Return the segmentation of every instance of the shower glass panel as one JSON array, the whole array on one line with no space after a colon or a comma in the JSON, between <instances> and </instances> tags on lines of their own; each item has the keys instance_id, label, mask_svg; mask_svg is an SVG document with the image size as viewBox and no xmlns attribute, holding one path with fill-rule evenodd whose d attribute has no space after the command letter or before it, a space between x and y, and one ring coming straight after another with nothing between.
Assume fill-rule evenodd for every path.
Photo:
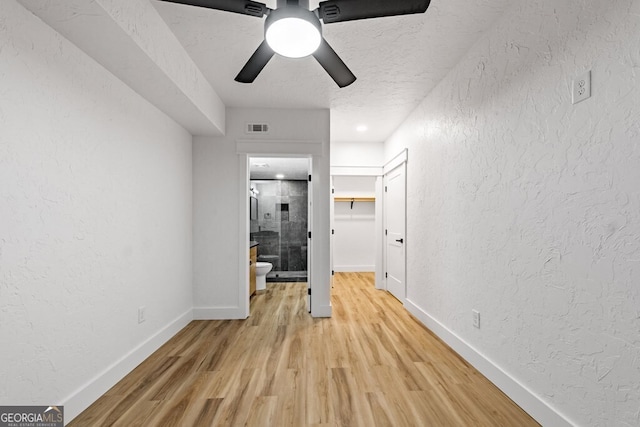
<instances>
[{"instance_id":1,"label":"shower glass panel","mask_svg":"<svg viewBox=\"0 0 640 427\"><path fill-rule=\"evenodd\" d=\"M251 231L251 239L259 242L258 251L258 260L273 263L273 269L267 277L267 281L306 281L307 261L308 181L292 180L250 180L251 187L257 190L258 208L257 219L250 219Z\"/></svg>"}]
</instances>

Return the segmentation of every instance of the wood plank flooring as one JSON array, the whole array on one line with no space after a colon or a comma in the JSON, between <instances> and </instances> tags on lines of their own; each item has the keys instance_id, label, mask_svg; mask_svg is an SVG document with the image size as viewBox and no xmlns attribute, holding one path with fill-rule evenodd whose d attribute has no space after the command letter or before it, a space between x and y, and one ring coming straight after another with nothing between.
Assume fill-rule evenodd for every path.
<instances>
[{"instance_id":1,"label":"wood plank flooring","mask_svg":"<svg viewBox=\"0 0 640 427\"><path fill-rule=\"evenodd\" d=\"M271 283L251 300L251 317L243 321L193 321L68 425L75 426L392 426L532 426L539 425L486 379L406 312L398 301L385 292L374 289L372 273L337 273L332 291L333 318L314 319L305 311L306 283Z\"/></svg>"}]
</instances>

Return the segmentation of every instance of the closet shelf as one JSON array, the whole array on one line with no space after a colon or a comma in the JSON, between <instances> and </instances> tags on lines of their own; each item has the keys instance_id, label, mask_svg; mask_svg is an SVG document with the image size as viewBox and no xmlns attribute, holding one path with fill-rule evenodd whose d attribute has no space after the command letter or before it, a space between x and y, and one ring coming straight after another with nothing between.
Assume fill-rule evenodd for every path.
<instances>
[{"instance_id":1,"label":"closet shelf","mask_svg":"<svg viewBox=\"0 0 640 427\"><path fill-rule=\"evenodd\" d=\"M353 206L354 202L375 202L375 197L336 197L333 199L337 202L349 202L351 203L350 208L353 209Z\"/></svg>"},{"instance_id":2,"label":"closet shelf","mask_svg":"<svg viewBox=\"0 0 640 427\"><path fill-rule=\"evenodd\" d=\"M333 199L337 202L373 202L375 201L375 197L336 197Z\"/></svg>"}]
</instances>

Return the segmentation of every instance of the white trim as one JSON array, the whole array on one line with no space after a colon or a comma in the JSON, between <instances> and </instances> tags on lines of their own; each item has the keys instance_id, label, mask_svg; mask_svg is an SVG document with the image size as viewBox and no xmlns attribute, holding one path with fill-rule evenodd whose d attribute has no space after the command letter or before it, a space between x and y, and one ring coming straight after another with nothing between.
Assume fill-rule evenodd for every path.
<instances>
[{"instance_id":1,"label":"white trim","mask_svg":"<svg viewBox=\"0 0 640 427\"><path fill-rule=\"evenodd\" d=\"M337 265L335 266L334 267L334 271L337 272L374 272L375 270L375 265Z\"/></svg>"},{"instance_id":2,"label":"white trim","mask_svg":"<svg viewBox=\"0 0 640 427\"><path fill-rule=\"evenodd\" d=\"M406 148L394 157L384 165L383 169L385 175L394 169L398 166L408 161L408 149Z\"/></svg>"},{"instance_id":3,"label":"white trim","mask_svg":"<svg viewBox=\"0 0 640 427\"><path fill-rule=\"evenodd\" d=\"M376 178L375 189L375 196L378 203L375 203L375 235L376 247L375 270L375 289L385 289L384 264L384 224L383 207L384 193L383 176L379 176Z\"/></svg>"},{"instance_id":4,"label":"white trim","mask_svg":"<svg viewBox=\"0 0 640 427\"><path fill-rule=\"evenodd\" d=\"M330 195L329 152L329 143L318 140L236 140L236 150L242 166L248 163L248 158L256 155L276 157L302 157L311 159L312 189L311 201L312 211L309 218L314 220L308 224L309 230L314 236L309 247L312 262L309 267L308 283L312 290L312 317L331 317L330 297L331 279L330 261L329 257L330 243L329 221L324 224L325 218L329 216L324 212L324 208L329 208ZM248 196L250 176L247 170L246 174L239 175L238 197L245 200L240 202L241 216L240 221L246 221L245 226L240 223L239 236L240 245L239 260L246 259L248 252L249 231L248 208ZM240 280L246 282L245 286L238 286L238 297L241 304L246 301L247 315L249 315L248 274L248 265L240 265ZM228 318L246 318L239 315L233 315L232 307ZM326 234L318 230L327 230ZM247 252L242 248L246 244Z\"/></svg>"},{"instance_id":5,"label":"white trim","mask_svg":"<svg viewBox=\"0 0 640 427\"><path fill-rule=\"evenodd\" d=\"M330 228L332 231L330 237L330 270L335 271L334 267L335 263L334 257L335 251L335 194L334 179L333 175L329 175L330 185ZM334 285L334 277L332 272L330 279L330 285L332 289ZM309 263L310 266L310 260Z\"/></svg>"},{"instance_id":6,"label":"white trim","mask_svg":"<svg viewBox=\"0 0 640 427\"><path fill-rule=\"evenodd\" d=\"M332 306L330 305L319 306L319 305L314 303L312 306L312 311L311 313L312 317L317 318L328 318L332 316Z\"/></svg>"},{"instance_id":7,"label":"white trim","mask_svg":"<svg viewBox=\"0 0 640 427\"><path fill-rule=\"evenodd\" d=\"M71 421L92 404L118 382L193 320L193 310L189 309L116 361L79 388L69 396L62 401L65 408L65 423Z\"/></svg>"},{"instance_id":8,"label":"white trim","mask_svg":"<svg viewBox=\"0 0 640 427\"><path fill-rule=\"evenodd\" d=\"M307 229L309 233L307 237L307 289L308 293L306 299L306 309L308 313L312 312L313 303L312 290L314 286L316 274L314 270L315 260L314 253L315 251L314 246L315 240L312 238L314 227L315 211L315 201L314 193L316 189L313 178L314 174L314 160L313 156L308 161L309 171L308 172L312 180L307 182ZM328 285L328 290L330 290L332 284L330 281ZM331 178L329 175L329 187L331 184ZM329 252L331 248L330 241L329 240ZM329 269L331 262L329 258Z\"/></svg>"},{"instance_id":9,"label":"white trim","mask_svg":"<svg viewBox=\"0 0 640 427\"><path fill-rule=\"evenodd\" d=\"M331 166L331 187L333 190L333 178L336 176L376 176L375 189L375 198L377 202L375 205L375 238L376 246L375 265L366 270L357 270L349 269L351 266L345 266L334 268L333 263L333 246L332 249L332 269L335 271L354 272L363 271L375 271L375 285L376 289L385 289L384 266L384 234L383 199L384 195L383 176L383 167L361 166ZM335 201L336 194L332 193L331 228L334 229L335 214L333 208ZM330 243L334 244L333 234Z\"/></svg>"},{"instance_id":10,"label":"white trim","mask_svg":"<svg viewBox=\"0 0 640 427\"><path fill-rule=\"evenodd\" d=\"M193 320L223 320L242 319L246 319L247 317L242 307L237 306L235 307L193 307Z\"/></svg>"},{"instance_id":11,"label":"white trim","mask_svg":"<svg viewBox=\"0 0 640 427\"><path fill-rule=\"evenodd\" d=\"M361 166L331 166L330 171L331 175L348 176L381 176L383 173L383 167Z\"/></svg>"},{"instance_id":12,"label":"white trim","mask_svg":"<svg viewBox=\"0 0 640 427\"><path fill-rule=\"evenodd\" d=\"M248 195L250 190L249 179L249 158L246 154L238 153L238 181L240 189L240 193L246 195L243 197L238 197L238 206L240 214L238 220L238 225L240 232L240 239L238 247L238 297L237 301L240 317L233 318L245 319L250 316L250 303L249 284L250 276L249 255L250 251L249 244L250 228Z\"/></svg>"},{"instance_id":13,"label":"white trim","mask_svg":"<svg viewBox=\"0 0 640 427\"><path fill-rule=\"evenodd\" d=\"M295 140L291 141L275 140L236 140L236 152L239 154L248 154L257 155L261 154L276 155L280 154L310 156L310 155L325 156L329 153L324 153L322 141L312 140L314 141Z\"/></svg>"},{"instance_id":14,"label":"white trim","mask_svg":"<svg viewBox=\"0 0 640 427\"><path fill-rule=\"evenodd\" d=\"M407 298L405 302L405 308L448 345L458 354L484 375L495 385L502 390L505 394L543 426L568 427L575 425L559 412L546 403L538 396L503 370L497 365L445 326Z\"/></svg>"}]
</instances>

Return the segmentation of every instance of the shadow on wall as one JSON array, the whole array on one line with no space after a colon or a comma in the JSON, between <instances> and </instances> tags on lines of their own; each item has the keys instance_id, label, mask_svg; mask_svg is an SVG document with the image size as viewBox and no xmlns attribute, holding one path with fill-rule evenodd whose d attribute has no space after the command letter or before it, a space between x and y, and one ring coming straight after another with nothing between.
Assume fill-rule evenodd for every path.
<instances>
[{"instance_id":1,"label":"shadow on wall","mask_svg":"<svg viewBox=\"0 0 640 427\"><path fill-rule=\"evenodd\" d=\"M250 239L259 242L258 251L258 260L273 263L273 271L307 271L308 191L308 181L280 180L252 180L249 186L257 191L257 219L250 219Z\"/></svg>"}]
</instances>

